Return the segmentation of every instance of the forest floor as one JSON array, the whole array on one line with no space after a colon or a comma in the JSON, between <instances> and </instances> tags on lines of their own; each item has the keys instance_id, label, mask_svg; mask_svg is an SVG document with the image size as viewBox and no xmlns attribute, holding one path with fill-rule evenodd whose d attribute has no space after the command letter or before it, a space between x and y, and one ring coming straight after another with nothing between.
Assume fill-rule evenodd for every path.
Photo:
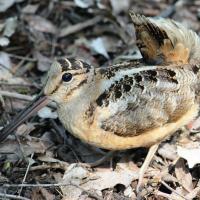
<instances>
[{"instance_id":1,"label":"forest floor","mask_svg":"<svg viewBox=\"0 0 200 200\"><path fill-rule=\"evenodd\" d=\"M29 199L36 200L42 199L51 200L55 199L74 200L88 200L92 199L103 200L154 199L168 199L179 200L200 199L200 156L200 133L196 129L198 122L192 127L184 127L167 140L161 143L144 177L144 186L137 195L136 188L139 170L149 149L141 148L111 153L105 150L90 146L75 138L63 128L57 117L55 109L49 107L47 116L42 110L37 116L32 117L18 128L16 133L0 144L0 199L20 199L25 200ZM0 0L0 129L6 124L40 92L46 73L54 59L62 57L77 57L94 66L103 66L140 58L140 54L135 42L134 28L129 15L130 9L148 16L157 16L168 17L176 20L200 34L200 1L178 0L144 0L140 1L134 0L68 0L64 1L58 0ZM182 154L188 155L184 160ZM104 161L98 163L105 157Z\"/></svg>"}]
</instances>

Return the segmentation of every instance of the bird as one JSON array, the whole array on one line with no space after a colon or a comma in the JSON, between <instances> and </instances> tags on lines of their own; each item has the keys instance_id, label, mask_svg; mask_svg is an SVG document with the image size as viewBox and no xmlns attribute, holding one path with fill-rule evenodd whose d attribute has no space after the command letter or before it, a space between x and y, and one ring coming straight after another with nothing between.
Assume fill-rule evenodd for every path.
<instances>
[{"instance_id":1,"label":"bird","mask_svg":"<svg viewBox=\"0 0 200 200\"><path fill-rule=\"evenodd\" d=\"M100 148L111 150L122 150L140 147L150 147L164 140L174 133L180 128L192 121L198 115L199 107L199 86L200 64L199 60L200 56L200 40L197 34L176 21L169 19L145 17L144 15L138 14L131 11L130 15L135 28L136 36L136 43L143 57L142 59L136 60L130 60L113 65L102 67L94 67L80 59L76 58L62 58L54 61L51 66L48 72L46 81L40 95L24 110L15 117L13 121L0 132L0 141L2 141L10 134L23 122L34 113L46 105L50 101L56 102L57 107L58 117L63 125L71 134L85 142Z\"/></svg>"}]
</instances>

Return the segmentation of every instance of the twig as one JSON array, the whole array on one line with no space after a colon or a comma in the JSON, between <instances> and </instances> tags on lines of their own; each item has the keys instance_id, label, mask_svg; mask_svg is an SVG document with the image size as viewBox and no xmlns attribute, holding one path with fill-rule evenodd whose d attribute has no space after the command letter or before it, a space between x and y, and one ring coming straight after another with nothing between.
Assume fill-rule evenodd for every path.
<instances>
[{"instance_id":1,"label":"twig","mask_svg":"<svg viewBox=\"0 0 200 200\"><path fill-rule=\"evenodd\" d=\"M15 92L3 91L1 89L0 94L1 95L7 97L15 98L18 99L27 101L31 101L35 98L33 97L28 95L20 94Z\"/></svg>"},{"instance_id":2,"label":"twig","mask_svg":"<svg viewBox=\"0 0 200 200\"><path fill-rule=\"evenodd\" d=\"M80 23L74 24L76 25L69 26L65 28L62 29L59 35L59 37L65 37L71 34L75 33L84 29L90 26L94 25L99 22L102 18L103 17L97 16L93 18Z\"/></svg>"},{"instance_id":3,"label":"twig","mask_svg":"<svg viewBox=\"0 0 200 200\"><path fill-rule=\"evenodd\" d=\"M177 196L176 198L172 198L174 197L170 194L165 193L160 191L157 191L156 194L157 196L161 196L166 198L170 200L177 200ZM182 198L179 200L184 200Z\"/></svg>"},{"instance_id":4,"label":"twig","mask_svg":"<svg viewBox=\"0 0 200 200\"><path fill-rule=\"evenodd\" d=\"M190 200L186 198L179 193L171 187L164 181L161 180L161 183L168 189L176 194L181 197L185 200Z\"/></svg>"},{"instance_id":5,"label":"twig","mask_svg":"<svg viewBox=\"0 0 200 200\"><path fill-rule=\"evenodd\" d=\"M27 101L32 101L36 98L35 97L27 95L21 94L14 92L4 91L0 90L0 95L7 97L14 98ZM53 107L51 108L56 108L55 104L51 102L47 104L49 105L47 106Z\"/></svg>"},{"instance_id":6,"label":"twig","mask_svg":"<svg viewBox=\"0 0 200 200\"><path fill-rule=\"evenodd\" d=\"M14 187L12 188L21 187L55 187L66 186L71 185L73 184L65 183L61 183L47 184L27 184L23 183L25 184L5 184L1 186L3 187L7 187L5 188Z\"/></svg>"},{"instance_id":7,"label":"twig","mask_svg":"<svg viewBox=\"0 0 200 200\"><path fill-rule=\"evenodd\" d=\"M19 196L8 194L0 193L0 197L5 198L13 199L24 200L31 200L28 198L24 198L26 197Z\"/></svg>"},{"instance_id":8,"label":"twig","mask_svg":"<svg viewBox=\"0 0 200 200\"><path fill-rule=\"evenodd\" d=\"M22 60L33 62L36 62L38 60L35 58L31 58L17 55L10 53L6 53L11 57L16 58Z\"/></svg>"},{"instance_id":9,"label":"twig","mask_svg":"<svg viewBox=\"0 0 200 200\"><path fill-rule=\"evenodd\" d=\"M89 195L89 196L94 198L98 200L103 200L102 197L98 196L100 195L95 194L92 192L88 191L81 187L75 184L67 183L59 183L55 184L5 184L1 187L53 187L68 186L73 186L78 188L82 190Z\"/></svg>"},{"instance_id":10,"label":"twig","mask_svg":"<svg viewBox=\"0 0 200 200\"><path fill-rule=\"evenodd\" d=\"M63 165L65 164L59 163L54 163L50 164L44 164L30 167L29 171L43 170L52 169L61 169L66 170L66 166ZM27 169L23 168L17 168L16 171L17 173L17 171L19 172L23 172Z\"/></svg>"},{"instance_id":11,"label":"twig","mask_svg":"<svg viewBox=\"0 0 200 200\"><path fill-rule=\"evenodd\" d=\"M148 153L142 166L140 169L139 174L138 182L136 190L139 195L139 192L141 188L142 183L144 175L152 160L159 146L159 143L152 145L150 148Z\"/></svg>"},{"instance_id":12,"label":"twig","mask_svg":"<svg viewBox=\"0 0 200 200\"><path fill-rule=\"evenodd\" d=\"M22 185L26 180L26 178L30 169L30 168L33 163L29 160L28 164L24 177L22 181ZM24 187L21 187L19 193L20 196L23 188ZM32 159L34 155L34 153L32 153L30 158Z\"/></svg>"},{"instance_id":13,"label":"twig","mask_svg":"<svg viewBox=\"0 0 200 200\"><path fill-rule=\"evenodd\" d=\"M33 83L32 84L30 83L31 84L27 83L18 84L16 83L10 83L2 81L0 81L0 85L3 85L11 87L34 87L38 89L41 89L41 86L39 84L37 85Z\"/></svg>"}]
</instances>

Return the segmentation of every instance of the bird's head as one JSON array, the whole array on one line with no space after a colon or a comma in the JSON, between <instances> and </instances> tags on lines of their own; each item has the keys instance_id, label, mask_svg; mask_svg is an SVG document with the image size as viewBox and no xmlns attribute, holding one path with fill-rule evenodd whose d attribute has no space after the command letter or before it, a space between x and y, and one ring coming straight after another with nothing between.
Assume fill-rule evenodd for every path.
<instances>
[{"instance_id":1,"label":"bird's head","mask_svg":"<svg viewBox=\"0 0 200 200\"><path fill-rule=\"evenodd\" d=\"M36 99L35 99L23 110L15 117L13 121L0 131L0 142L2 141L10 134L21 124L25 121L31 116L49 103L49 101L55 101L58 105L61 104L66 103L76 97L81 98L81 94L85 93L83 87L87 87L90 84L94 77L94 68L88 64L80 60L74 59L62 59L53 62L47 76L47 79L43 88L43 89Z\"/></svg>"},{"instance_id":2,"label":"bird's head","mask_svg":"<svg viewBox=\"0 0 200 200\"><path fill-rule=\"evenodd\" d=\"M43 92L45 96L59 104L60 103L66 103L71 99L72 99L81 93L82 93L82 89L88 85L93 79L94 72L94 68L90 65L80 60L74 59L61 59L56 61L52 64L52 65L48 73L46 83L43 89Z\"/></svg>"}]
</instances>

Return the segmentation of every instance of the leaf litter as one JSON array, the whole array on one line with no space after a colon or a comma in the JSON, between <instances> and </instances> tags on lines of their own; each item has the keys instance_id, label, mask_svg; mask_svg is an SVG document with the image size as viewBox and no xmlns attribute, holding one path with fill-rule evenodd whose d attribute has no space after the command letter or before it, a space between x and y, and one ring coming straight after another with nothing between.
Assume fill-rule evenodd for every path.
<instances>
[{"instance_id":1,"label":"leaf litter","mask_svg":"<svg viewBox=\"0 0 200 200\"><path fill-rule=\"evenodd\" d=\"M151 16L169 16L182 22L199 33L200 31L198 1L180 1L152 0L150 4L148 0L141 1L129 0L120 1L114 0L80 0L58 1L44 1L0 0L0 11L1 15L0 26L0 105L1 113L0 118L1 128L11 120L15 114L28 104L32 97L39 93L51 63L55 58L76 56L95 66L104 66L129 59L139 59L141 55L135 43L134 29L127 11L132 8L135 12ZM5 142L0 145L0 193L16 195L30 199L127 199L136 199L136 187L139 170L145 158L147 151L142 148L116 152L112 156L108 156L108 151L87 145L70 135L62 126L57 118L55 106L43 109L36 115L20 126ZM145 186L139 196L144 199L200 199L199 165L200 161L198 155L200 143L198 130L199 126L199 119L184 129L180 130L169 139L162 143L144 177ZM20 193L20 188L3 187L8 181L10 185L23 183L30 184L50 184L52 187L23 187ZM61 184L55 187L54 184Z\"/></svg>"}]
</instances>

